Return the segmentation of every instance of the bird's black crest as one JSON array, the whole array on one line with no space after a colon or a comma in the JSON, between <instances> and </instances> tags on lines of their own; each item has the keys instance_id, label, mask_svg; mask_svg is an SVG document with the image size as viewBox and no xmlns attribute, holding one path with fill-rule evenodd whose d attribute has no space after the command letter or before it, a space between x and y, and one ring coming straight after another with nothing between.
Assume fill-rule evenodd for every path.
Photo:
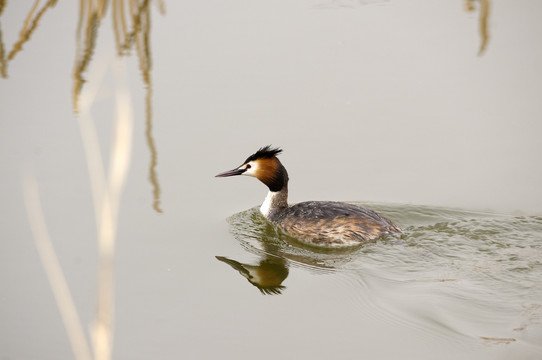
<instances>
[{"instance_id":1,"label":"bird's black crest","mask_svg":"<svg viewBox=\"0 0 542 360\"><path fill-rule=\"evenodd\" d=\"M258 151L250 156L246 159L245 164L251 161L264 158L270 158L274 157L282 152L282 149L278 148L273 148L269 145L259 149Z\"/></svg>"}]
</instances>

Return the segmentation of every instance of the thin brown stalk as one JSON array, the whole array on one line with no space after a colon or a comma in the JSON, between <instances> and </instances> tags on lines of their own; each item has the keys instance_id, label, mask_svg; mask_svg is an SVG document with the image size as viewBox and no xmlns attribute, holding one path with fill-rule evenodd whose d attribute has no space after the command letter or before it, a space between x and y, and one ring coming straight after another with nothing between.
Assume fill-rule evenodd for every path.
<instances>
[{"instance_id":1,"label":"thin brown stalk","mask_svg":"<svg viewBox=\"0 0 542 360\"><path fill-rule=\"evenodd\" d=\"M1 27L0 29L0 74L3 78L7 78L7 62L5 56L5 50L3 40Z\"/></svg>"},{"instance_id":2,"label":"thin brown stalk","mask_svg":"<svg viewBox=\"0 0 542 360\"><path fill-rule=\"evenodd\" d=\"M73 102L74 110L78 113L78 104L80 95L85 82L83 74L87 69L91 61L96 45L98 29L100 24L101 19L97 10L93 6L91 1L88 1L87 12L81 10L78 27L75 65L73 75L74 80L73 97ZM81 44L83 40L82 31L84 27L84 48ZM81 4L83 9L84 0Z\"/></svg>"},{"instance_id":3,"label":"thin brown stalk","mask_svg":"<svg viewBox=\"0 0 542 360\"><path fill-rule=\"evenodd\" d=\"M7 62L5 56L5 48L3 40L1 26L0 29L0 74L3 78L7 78ZM0 0L0 16L2 15L4 8L5 10L6 0Z\"/></svg>"},{"instance_id":4,"label":"thin brown stalk","mask_svg":"<svg viewBox=\"0 0 542 360\"><path fill-rule=\"evenodd\" d=\"M151 156L151 160L149 168L149 180L153 188L152 192L153 196L153 207L155 211L162 213L160 201L161 190L156 169L158 163L157 159L158 157L155 142L152 133L152 94L151 65L150 43L149 39L150 31L150 13L147 2L147 7L139 7L136 15L139 20L138 22L139 26L135 35L135 43L139 61L139 65L143 80L146 86L146 126L145 135Z\"/></svg>"},{"instance_id":5,"label":"thin brown stalk","mask_svg":"<svg viewBox=\"0 0 542 360\"><path fill-rule=\"evenodd\" d=\"M3 11L5 8L7 1L8 0L0 0L0 16L2 15Z\"/></svg>"},{"instance_id":6,"label":"thin brown stalk","mask_svg":"<svg viewBox=\"0 0 542 360\"><path fill-rule=\"evenodd\" d=\"M124 0L113 0L113 24L115 36L117 51L120 56L128 54L129 50L124 47L127 31L125 16L125 11Z\"/></svg>"},{"instance_id":7,"label":"thin brown stalk","mask_svg":"<svg viewBox=\"0 0 542 360\"><path fill-rule=\"evenodd\" d=\"M19 51L22 50L23 45L30 39L33 33L37 27L41 18L48 9L56 4L57 0L49 0L38 12L33 19L33 15L37 8L39 4L39 0L36 0L35 4L30 11L19 34L19 39L13 46L13 48L8 55L7 59L12 60Z\"/></svg>"},{"instance_id":8,"label":"thin brown stalk","mask_svg":"<svg viewBox=\"0 0 542 360\"><path fill-rule=\"evenodd\" d=\"M156 169L158 164L157 159L158 158L157 153L155 142L152 133L152 87L149 85L146 90L146 125L145 134L151 157L151 160L149 168L149 180L153 187L153 209L159 213L162 213L161 204L160 205L161 190Z\"/></svg>"},{"instance_id":9,"label":"thin brown stalk","mask_svg":"<svg viewBox=\"0 0 542 360\"><path fill-rule=\"evenodd\" d=\"M488 23L490 10L490 4L491 6L490 0L479 0L480 4L479 27L480 34L481 38L481 42L479 51L478 56L482 55L486 48L489 41Z\"/></svg>"}]
</instances>

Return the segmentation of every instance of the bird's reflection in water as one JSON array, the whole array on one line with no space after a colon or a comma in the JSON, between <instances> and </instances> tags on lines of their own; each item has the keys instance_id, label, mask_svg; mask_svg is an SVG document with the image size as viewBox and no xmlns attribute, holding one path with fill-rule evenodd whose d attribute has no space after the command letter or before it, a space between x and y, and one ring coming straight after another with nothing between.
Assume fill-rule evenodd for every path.
<instances>
[{"instance_id":1,"label":"bird's reflection in water","mask_svg":"<svg viewBox=\"0 0 542 360\"><path fill-rule=\"evenodd\" d=\"M270 295L281 294L283 289L286 287L281 284L287 278L289 271L284 259L272 256L265 257L256 265L244 264L228 258L220 256L216 256L217 259L229 265L236 270L243 276L253 285L259 289L263 294Z\"/></svg>"},{"instance_id":2,"label":"bird's reflection in water","mask_svg":"<svg viewBox=\"0 0 542 360\"><path fill-rule=\"evenodd\" d=\"M362 247L356 247L337 249L320 248L307 245L297 241L266 220L259 212L258 208L253 208L234 215L228 219L232 234L246 251L257 256L261 260L256 264L247 264L221 256L216 256L217 259L229 265L236 270L264 294L281 294L286 287L281 285L287 277L292 266L305 269L315 273L328 273L334 271L338 268L342 268L354 258L359 251L364 251Z\"/></svg>"}]
</instances>

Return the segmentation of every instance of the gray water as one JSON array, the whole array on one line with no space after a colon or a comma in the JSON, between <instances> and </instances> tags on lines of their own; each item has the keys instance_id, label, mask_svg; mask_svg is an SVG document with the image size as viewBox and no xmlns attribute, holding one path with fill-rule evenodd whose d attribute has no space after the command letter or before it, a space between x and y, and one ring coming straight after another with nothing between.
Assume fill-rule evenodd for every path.
<instances>
[{"instance_id":1,"label":"gray water","mask_svg":"<svg viewBox=\"0 0 542 360\"><path fill-rule=\"evenodd\" d=\"M424 206L369 204L370 208L396 220L404 229L404 234L365 244L356 248L340 250L330 250L304 246L266 222L255 208L230 217L232 233L247 252L242 258L251 260L243 267L257 266L265 275L264 279L276 279L276 283L269 281L263 286L254 280L252 284L264 294L286 294L290 283L293 289L299 284L288 279L288 272L306 272L321 278L325 276L333 278L341 287L354 288L347 299L340 299L336 305L347 319L351 315L357 320L350 330L330 328L321 331L319 341L325 342L330 332L350 343L352 353L373 348L365 342L357 349L355 337L374 337L374 327L383 324L407 333L416 332L436 349L440 346L457 346L452 357L506 358L508 349L502 348L497 352L498 345L516 347L518 358L535 358L540 352L542 309L540 302L542 295L541 279L542 261L542 218L534 216L517 216ZM378 350L369 350L381 356L405 356L405 348L393 348L382 351L382 343L377 343ZM408 349L407 356L418 356L432 351L425 349ZM324 293L306 301L321 302ZM321 309L324 314L331 309Z\"/></svg>"},{"instance_id":2,"label":"gray water","mask_svg":"<svg viewBox=\"0 0 542 360\"><path fill-rule=\"evenodd\" d=\"M542 41L541 2L532 1L281 1L265 2L173 1L142 6L135 29L125 3L126 32L120 31L119 2L110 2L101 19L88 12L88 2L60 1L56 3L6 2L0 10L0 176L0 359L68 359L75 356L44 262L40 239L47 233L74 303L86 341L90 342L98 308L100 258L98 243L104 214L102 185L111 183L112 213L114 240L112 359L308 358L373 359L541 359L542 351L542 168L539 164L542 151ZM290 203L311 200L350 201L379 211L402 227L405 233L337 252L304 246L265 221L256 210L267 189L253 178L216 179L213 175L239 165L247 156L268 143L285 149L280 158L290 174Z\"/></svg>"}]
</instances>

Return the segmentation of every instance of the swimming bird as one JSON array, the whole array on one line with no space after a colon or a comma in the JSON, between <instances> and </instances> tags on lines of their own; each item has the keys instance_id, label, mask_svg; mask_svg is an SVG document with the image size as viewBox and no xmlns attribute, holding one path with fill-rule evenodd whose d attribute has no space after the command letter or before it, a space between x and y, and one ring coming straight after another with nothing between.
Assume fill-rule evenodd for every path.
<instances>
[{"instance_id":1,"label":"swimming bird","mask_svg":"<svg viewBox=\"0 0 542 360\"><path fill-rule=\"evenodd\" d=\"M379 238L385 235L401 233L401 229L390 220L371 210L348 203L331 201L307 201L290 206L287 201L288 195L288 184L289 178L286 169L277 157L283 150L266 145L250 156L237 168L216 175L216 177L225 177L243 175L255 177L267 186L269 191L260 209L264 217L300 241L312 245L326 247L340 247L356 245Z\"/></svg>"}]
</instances>

